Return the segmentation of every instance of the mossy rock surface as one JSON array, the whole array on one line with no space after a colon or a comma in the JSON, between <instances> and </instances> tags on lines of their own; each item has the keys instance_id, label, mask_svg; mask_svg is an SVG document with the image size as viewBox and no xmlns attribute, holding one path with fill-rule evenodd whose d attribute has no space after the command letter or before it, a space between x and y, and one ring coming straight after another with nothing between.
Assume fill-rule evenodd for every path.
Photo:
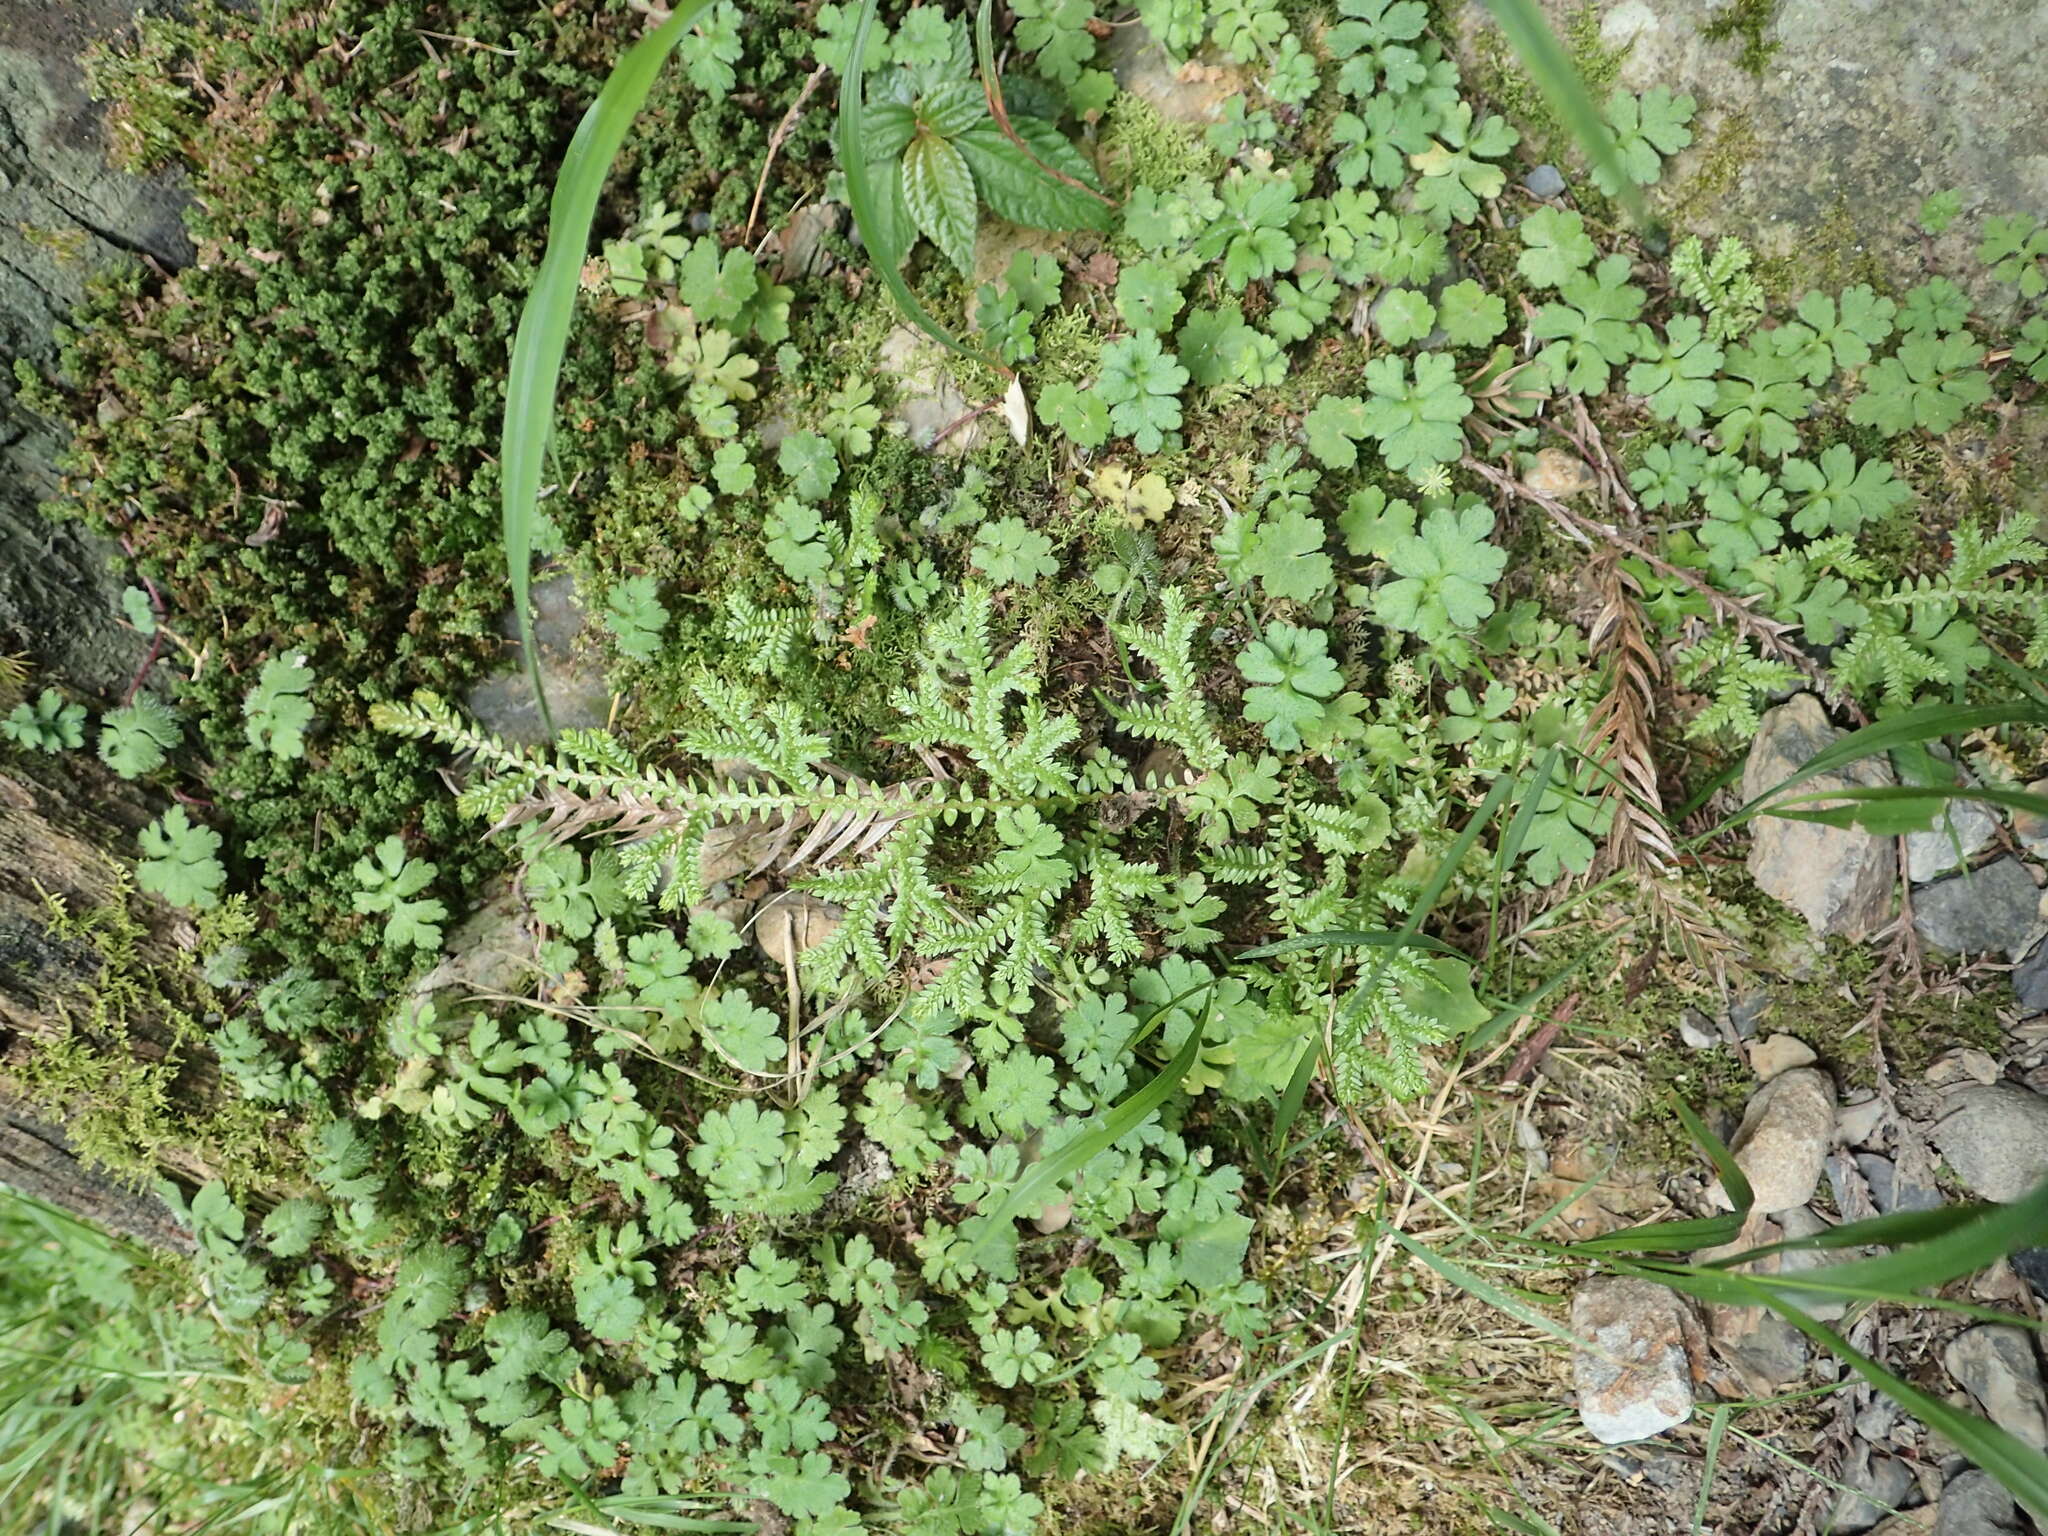
<instances>
[{"instance_id":1,"label":"mossy rock surface","mask_svg":"<svg viewBox=\"0 0 2048 1536\"><path fill-rule=\"evenodd\" d=\"M1681 227L1738 236L1783 265L1777 277L1790 288L1874 278L1902 288L1919 281L1926 269L1966 272L1982 216L2048 209L2048 115L2042 108L2048 10L2024 0L1971 0L1935 7L1895 0L1860 0L1844 5L1795 0L1597 0L1592 7L1550 0L1544 8L1599 75L1638 93L1659 85L1696 96L1695 143L1670 166L1656 197ZM1952 190L1960 194L1961 214L1949 233L1929 242L1916 222L1924 198ZM1492 23L1475 3L1467 6L1463 27L1468 49L1485 48Z\"/></svg>"}]
</instances>

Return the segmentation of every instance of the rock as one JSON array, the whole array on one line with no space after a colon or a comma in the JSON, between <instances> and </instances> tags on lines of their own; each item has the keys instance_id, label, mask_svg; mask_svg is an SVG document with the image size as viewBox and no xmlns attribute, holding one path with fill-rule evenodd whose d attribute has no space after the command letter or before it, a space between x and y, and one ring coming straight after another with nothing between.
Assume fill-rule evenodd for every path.
<instances>
[{"instance_id":1,"label":"rock","mask_svg":"<svg viewBox=\"0 0 2048 1536\"><path fill-rule=\"evenodd\" d=\"M1522 180L1522 186L1531 196L1546 200L1553 199L1562 194L1566 187L1565 179L1555 166L1548 164L1535 166Z\"/></svg>"},{"instance_id":2,"label":"rock","mask_svg":"<svg viewBox=\"0 0 2048 1536\"><path fill-rule=\"evenodd\" d=\"M830 268L833 259L822 242L838 231L844 219L844 209L837 203L821 201L806 204L792 213L786 225L772 236L767 250L775 254L777 281L787 283L797 279L819 275Z\"/></svg>"},{"instance_id":3,"label":"rock","mask_svg":"<svg viewBox=\"0 0 2048 1536\"><path fill-rule=\"evenodd\" d=\"M1998 1062L1986 1052L1976 1047L1958 1046L1944 1051L1931 1062L1925 1074L1926 1081L1932 1086L1944 1088L1959 1086L1968 1083L1990 1084L1998 1081L2002 1075Z\"/></svg>"},{"instance_id":4,"label":"rock","mask_svg":"<svg viewBox=\"0 0 2048 1536\"><path fill-rule=\"evenodd\" d=\"M2020 861L2007 856L1981 868L1920 888L1913 896L1914 925L1921 938L1935 948L1962 954L2004 953L2017 960L2039 935L2041 927L2040 893Z\"/></svg>"},{"instance_id":5,"label":"rock","mask_svg":"<svg viewBox=\"0 0 2048 1536\"><path fill-rule=\"evenodd\" d=\"M458 989L467 996L478 994L522 995L537 966L536 945L527 927L528 909L507 880L494 882L487 899L449 931L442 947L442 957L432 971L412 985L412 994L419 997L446 988Z\"/></svg>"},{"instance_id":6,"label":"rock","mask_svg":"<svg viewBox=\"0 0 2048 1536\"><path fill-rule=\"evenodd\" d=\"M1805 1205L1815 1193L1833 1133L1835 1096L1832 1080L1817 1068L1800 1067L1788 1070L1761 1087L1751 1099L1731 1145L1737 1163L1752 1186L1757 1212L1774 1213Z\"/></svg>"},{"instance_id":7,"label":"rock","mask_svg":"<svg viewBox=\"0 0 2048 1536\"><path fill-rule=\"evenodd\" d=\"M2028 1014L2048 1012L2048 942L2043 942L2011 972L2012 984L2021 1010Z\"/></svg>"},{"instance_id":8,"label":"rock","mask_svg":"<svg viewBox=\"0 0 2048 1536\"><path fill-rule=\"evenodd\" d=\"M2017 1251L2009 1256L2009 1262L2015 1273L2025 1280L2036 1296L2048 1301L2048 1247L2036 1247Z\"/></svg>"},{"instance_id":9,"label":"rock","mask_svg":"<svg viewBox=\"0 0 2048 1536\"><path fill-rule=\"evenodd\" d=\"M1945 1203L1938 1189L1911 1179L1901 1179L1893 1162L1887 1158L1868 1153L1856 1155L1855 1163L1870 1190L1872 1199L1880 1214L1890 1214L1896 1211L1933 1210Z\"/></svg>"},{"instance_id":10,"label":"rock","mask_svg":"<svg viewBox=\"0 0 2048 1536\"><path fill-rule=\"evenodd\" d=\"M754 935L756 946L766 959L784 968L794 963L796 957L830 938L843 923L845 909L800 892L785 892L763 903L755 916Z\"/></svg>"},{"instance_id":11,"label":"rock","mask_svg":"<svg viewBox=\"0 0 2048 1536\"><path fill-rule=\"evenodd\" d=\"M145 258L173 273L193 258L181 217L188 195L181 175L168 172L138 178L108 165L109 116L89 95L80 56L90 45L132 32L138 8L133 0L66 0L61 4L0 3L0 357L46 375L55 362L56 338L95 275ZM20 404L14 372L0 372L0 649L27 649L48 682L62 680L85 692L119 696L149 645L120 621L121 561L115 543L75 522L55 523L38 506L58 494L58 461L69 445L69 430Z\"/></svg>"},{"instance_id":12,"label":"rock","mask_svg":"<svg viewBox=\"0 0 2048 1536\"><path fill-rule=\"evenodd\" d=\"M1861 830L1766 816L1753 819L1748 868L1761 890L1799 911L1815 934L1837 934L1853 940L1865 938L1888 920L1897 865L1894 839ZM1741 793L1747 802L1783 783L1840 735L1828 722L1818 698L1803 692L1765 714L1745 765ZM1892 784L1894 776L1882 758L1867 758L1801 783L1800 792Z\"/></svg>"},{"instance_id":13,"label":"rock","mask_svg":"<svg viewBox=\"0 0 2048 1536\"><path fill-rule=\"evenodd\" d=\"M1857 1147L1869 1145L1889 1120L1890 1113L1882 1099L1872 1094L1837 1107L1835 1140L1838 1145Z\"/></svg>"},{"instance_id":14,"label":"rock","mask_svg":"<svg viewBox=\"0 0 2048 1536\"><path fill-rule=\"evenodd\" d=\"M1793 1068L1811 1066L1817 1059L1815 1053L1803 1042L1792 1036L1780 1033L1751 1044L1747 1050L1751 1069L1761 1081L1767 1082Z\"/></svg>"},{"instance_id":15,"label":"rock","mask_svg":"<svg viewBox=\"0 0 2048 1536\"><path fill-rule=\"evenodd\" d=\"M1743 994L1732 1000L1729 1011L1729 1023L1739 1039L1746 1041L1754 1037L1758 1025L1772 1007L1772 996L1765 990Z\"/></svg>"},{"instance_id":16,"label":"rock","mask_svg":"<svg viewBox=\"0 0 2048 1536\"><path fill-rule=\"evenodd\" d=\"M940 440L940 436L973 408L947 370L945 350L909 325L898 325L884 339L876 357L879 369L895 381L895 398L888 411L916 446L959 457L972 451L992 429L986 416L965 422Z\"/></svg>"},{"instance_id":17,"label":"rock","mask_svg":"<svg viewBox=\"0 0 2048 1536\"><path fill-rule=\"evenodd\" d=\"M1945 1113L1932 1129L1932 1139L1956 1177L1973 1193L1982 1198L2002 1202L2013 1202L2032 1192L2048 1174L2048 1099L2014 1083L1971 1085L1947 1095Z\"/></svg>"},{"instance_id":18,"label":"rock","mask_svg":"<svg viewBox=\"0 0 2048 1536\"><path fill-rule=\"evenodd\" d=\"M1858 1441L1840 1479L1848 1490L1838 1496L1832 1513L1821 1529L1832 1536L1859 1536L1902 1505L1916 1486L1913 1471L1904 1461L1888 1455L1873 1454L1869 1446Z\"/></svg>"},{"instance_id":19,"label":"rock","mask_svg":"<svg viewBox=\"0 0 2048 1536\"><path fill-rule=\"evenodd\" d=\"M1578 457L1555 448L1547 447L1538 451L1531 466L1524 476L1524 482L1533 492L1556 499L1590 493L1598 489L1600 482L1590 466Z\"/></svg>"},{"instance_id":20,"label":"rock","mask_svg":"<svg viewBox=\"0 0 2048 1536\"><path fill-rule=\"evenodd\" d=\"M1970 1328L1950 1342L1942 1357L1950 1374L1971 1393L1991 1421L2034 1448L2048 1452L2048 1390L2044 1387L2029 1331L2016 1326L1986 1323Z\"/></svg>"},{"instance_id":21,"label":"rock","mask_svg":"<svg viewBox=\"0 0 2048 1536\"><path fill-rule=\"evenodd\" d=\"M565 574L544 579L532 588L534 634L550 711L557 729L603 726L610 713L611 690L596 650L579 645L588 623L572 577ZM509 611L500 618L499 633L506 643L506 665L465 694L466 709L487 729L517 746L538 744L548 738L519 650L516 621Z\"/></svg>"},{"instance_id":22,"label":"rock","mask_svg":"<svg viewBox=\"0 0 2048 1536\"><path fill-rule=\"evenodd\" d=\"M2048 10L2012 0L1959 0L1936 11L1905 0L1857 0L1849 7L1782 5L1755 12L1766 57L1756 60L1741 27L1714 37L1713 20L1727 15L1721 0L1595 0L1601 48L1617 61L1616 84L1639 93L1656 85L1697 96L1691 147L1669 163L1654 195L1683 213L1685 227L1741 236L1764 256L1795 259L1801 285L1852 280L1843 269L1875 268L1879 279L1903 291L1928 270L1970 272L1988 289L1988 268L1971 260L1982 214L2048 208L2048 122L2039 111L2038 59L2048 50ZM1951 188L1960 194L1964 213L1944 235L1930 242L1916 225L1923 198ZM1471 0L1456 20L1475 54L1494 28L1482 3ZM1572 0L1545 0L1544 8L1560 26L1584 12Z\"/></svg>"},{"instance_id":23,"label":"rock","mask_svg":"<svg viewBox=\"0 0 2048 1536\"><path fill-rule=\"evenodd\" d=\"M1873 1445L1885 1444L1890 1440L1894 1427L1899 1423L1901 1415L1898 1406L1889 1399L1876 1397L1854 1415L1853 1425L1856 1435Z\"/></svg>"},{"instance_id":24,"label":"rock","mask_svg":"<svg viewBox=\"0 0 2048 1536\"><path fill-rule=\"evenodd\" d=\"M1998 832L1998 819L1989 807L1977 801L1952 800L1947 802L1933 827L1906 835L1908 877L1916 886L1963 866L1970 857L1990 844Z\"/></svg>"},{"instance_id":25,"label":"rock","mask_svg":"<svg viewBox=\"0 0 2048 1536\"><path fill-rule=\"evenodd\" d=\"M1989 1473L1972 1469L1961 1473L1948 1483L1939 1502L1939 1513L1934 1528L1935 1536L2016 1536L2024 1529L2011 1496Z\"/></svg>"},{"instance_id":26,"label":"rock","mask_svg":"<svg viewBox=\"0 0 2048 1536\"><path fill-rule=\"evenodd\" d=\"M1808 1354L1806 1339L1793 1325L1763 1306L1709 1305L1706 1309L1708 1328L1716 1349L1741 1376L1746 1390L1757 1397L1767 1396L1802 1379L1806 1370Z\"/></svg>"},{"instance_id":27,"label":"rock","mask_svg":"<svg viewBox=\"0 0 2048 1536\"><path fill-rule=\"evenodd\" d=\"M1722 1042L1709 1021L1697 1009L1687 1008L1681 1014L1678 1029L1681 1041L1690 1050L1704 1050L1717 1048Z\"/></svg>"},{"instance_id":28,"label":"rock","mask_svg":"<svg viewBox=\"0 0 2048 1536\"><path fill-rule=\"evenodd\" d=\"M2048 859L2048 814L2020 809L2012 812L2012 829L2015 837L2025 851L2038 858ZM2025 786L2026 793L2048 798L2048 777L2033 781Z\"/></svg>"},{"instance_id":29,"label":"rock","mask_svg":"<svg viewBox=\"0 0 2048 1536\"><path fill-rule=\"evenodd\" d=\"M1598 1277L1581 1286L1571 1301L1571 1325L1577 1341L1573 1356L1579 1415L1589 1431L1605 1445L1644 1439L1683 1422L1691 1415L1693 1396L1688 1340L1697 1333L1697 1324L1687 1304L1672 1291L1647 1281L1621 1277Z\"/></svg>"},{"instance_id":30,"label":"rock","mask_svg":"<svg viewBox=\"0 0 2048 1536\"><path fill-rule=\"evenodd\" d=\"M1247 79L1241 70L1194 62L1177 63L1142 25L1117 26L1104 45L1107 63L1119 86L1150 104L1169 122L1202 126L1222 119L1225 103L1243 90Z\"/></svg>"}]
</instances>

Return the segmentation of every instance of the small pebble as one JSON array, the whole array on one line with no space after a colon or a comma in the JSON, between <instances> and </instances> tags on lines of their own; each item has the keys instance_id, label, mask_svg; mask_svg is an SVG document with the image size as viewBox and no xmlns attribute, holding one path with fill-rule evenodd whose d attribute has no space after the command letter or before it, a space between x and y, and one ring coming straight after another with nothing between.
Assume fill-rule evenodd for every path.
<instances>
[{"instance_id":1,"label":"small pebble","mask_svg":"<svg viewBox=\"0 0 2048 1536\"><path fill-rule=\"evenodd\" d=\"M1731 1005L1729 1017L1731 1024L1740 1039L1747 1040L1753 1037L1760 1022L1771 1008L1771 996L1766 992L1755 992L1736 998Z\"/></svg>"},{"instance_id":2,"label":"small pebble","mask_svg":"<svg viewBox=\"0 0 2048 1536\"><path fill-rule=\"evenodd\" d=\"M1554 199L1566 189L1565 179L1554 165L1544 164L1533 168L1522 180L1522 187L1533 196L1542 199Z\"/></svg>"},{"instance_id":3,"label":"small pebble","mask_svg":"<svg viewBox=\"0 0 2048 1536\"><path fill-rule=\"evenodd\" d=\"M1926 1082L1935 1087L1953 1087L1972 1082L1987 1085L1997 1082L2001 1075L1998 1063L1986 1052L1975 1047L1959 1046L1945 1051L1932 1062L1926 1072Z\"/></svg>"},{"instance_id":4,"label":"small pebble","mask_svg":"<svg viewBox=\"0 0 2048 1536\"><path fill-rule=\"evenodd\" d=\"M1760 1081L1768 1082L1791 1068L1811 1066L1817 1059L1814 1051L1803 1042L1790 1035L1779 1033L1770 1036L1759 1042L1752 1042L1748 1049L1749 1065Z\"/></svg>"},{"instance_id":5,"label":"small pebble","mask_svg":"<svg viewBox=\"0 0 2048 1536\"><path fill-rule=\"evenodd\" d=\"M1789 1069L1761 1087L1751 1099L1731 1147L1737 1163L1753 1188L1755 1210L1772 1214L1806 1204L1816 1191L1833 1133L1835 1094L1832 1079L1816 1068L1802 1067Z\"/></svg>"},{"instance_id":6,"label":"small pebble","mask_svg":"<svg viewBox=\"0 0 2048 1536\"><path fill-rule=\"evenodd\" d=\"M1695 1009L1687 1008L1682 1012L1679 1024L1679 1032L1682 1043L1688 1048L1694 1050L1705 1050L1717 1047L1720 1041L1710 1022Z\"/></svg>"}]
</instances>

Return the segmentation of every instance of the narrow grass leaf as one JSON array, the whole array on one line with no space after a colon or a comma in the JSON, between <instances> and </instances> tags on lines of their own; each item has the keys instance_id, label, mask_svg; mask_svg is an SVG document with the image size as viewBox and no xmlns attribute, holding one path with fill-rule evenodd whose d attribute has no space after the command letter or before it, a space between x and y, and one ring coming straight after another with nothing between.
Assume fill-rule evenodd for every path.
<instances>
[{"instance_id":1,"label":"narrow grass leaf","mask_svg":"<svg viewBox=\"0 0 2048 1536\"><path fill-rule=\"evenodd\" d=\"M1961 800L1996 805L2037 815L2048 815L2048 795L1994 787L1957 785L1953 786L1850 786L1834 790L1805 792L1771 804L1762 811L1763 815L1843 827L1859 825L1880 835L1899 835L1932 827L1947 802Z\"/></svg>"},{"instance_id":2,"label":"narrow grass leaf","mask_svg":"<svg viewBox=\"0 0 2048 1536\"><path fill-rule=\"evenodd\" d=\"M1716 1407L1710 1419L1706 1446L1704 1452L1700 1488L1693 1515L1692 1532L1697 1536L1704 1531L1706 1516L1718 1467L1721 1449L1727 1430L1732 1409L1726 1404Z\"/></svg>"},{"instance_id":3,"label":"narrow grass leaf","mask_svg":"<svg viewBox=\"0 0 2048 1536\"><path fill-rule=\"evenodd\" d=\"M1486 5L1537 87L1589 160L1620 193L1620 199L1637 223L1649 223L1646 205L1632 178L1626 172L1611 129L1535 0L1486 0Z\"/></svg>"},{"instance_id":4,"label":"narrow grass leaf","mask_svg":"<svg viewBox=\"0 0 2048 1536\"><path fill-rule=\"evenodd\" d=\"M1933 705L1907 710L1841 737L1785 779L1753 798L1707 835L1711 837L1750 820L1797 785L1858 760L1903 746L2005 724L2048 725L2048 706L2006 703L1976 706Z\"/></svg>"},{"instance_id":5,"label":"narrow grass leaf","mask_svg":"<svg viewBox=\"0 0 2048 1536\"><path fill-rule=\"evenodd\" d=\"M1441 1276L1469 1294L1533 1329L1551 1336L1568 1345L1576 1344L1576 1337L1569 1328L1468 1268L1445 1257L1398 1230L1384 1229L1394 1242Z\"/></svg>"},{"instance_id":6,"label":"narrow grass leaf","mask_svg":"<svg viewBox=\"0 0 2048 1536\"><path fill-rule=\"evenodd\" d=\"M544 463L554 421L557 392L583 264L602 189L625 138L666 60L711 0L682 0L666 22L628 48L578 125L565 154L551 199L547 244L516 333L509 363L500 447L502 536L513 605L525 663L544 725L553 732L529 610L533 536Z\"/></svg>"},{"instance_id":7,"label":"narrow grass leaf","mask_svg":"<svg viewBox=\"0 0 2048 1536\"><path fill-rule=\"evenodd\" d=\"M1115 1106L1091 1118L1093 1125L1023 1171L991 1214L987 1230L993 1234L1023 1214L1045 1206L1060 1180L1070 1176L1146 1121L1164 1105L1199 1058L1209 1016L1208 1008L1190 1028L1185 1043L1152 1079ZM1155 1010L1149 1023L1161 1019L1177 998Z\"/></svg>"}]
</instances>

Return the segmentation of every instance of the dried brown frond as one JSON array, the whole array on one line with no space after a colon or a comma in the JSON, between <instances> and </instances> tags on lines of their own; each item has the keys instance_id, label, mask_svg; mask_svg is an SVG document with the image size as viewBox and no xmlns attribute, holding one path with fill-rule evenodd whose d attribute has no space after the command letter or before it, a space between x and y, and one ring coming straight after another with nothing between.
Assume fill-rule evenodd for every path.
<instances>
[{"instance_id":1,"label":"dried brown frond","mask_svg":"<svg viewBox=\"0 0 2048 1536\"><path fill-rule=\"evenodd\" d=\"M1601 604L1587 632L1591 654L1607 666L1606 686L1592 716L1585 750L1604 772L1603 796L1615 805L1606 847L1612 863L1660 877L1669 872L1678 856L1667 825L1651 731L1661 664L1646 636L1637 581L1622 565L1617 551L1608 548L1596 558L1592 574Z\"/></svg>"},{"instance_id":2,"label":"dried brown frond","mask_svg":"<svg viewBox=\"0 0 2048 1536\"><path fill-rule=\"evenodd\" d=\"M748 878L768 870L784 875L874 853L908 820L930 809L915 793L924 781L882 789L857 781L831 800L851 803L816 805L794 804L733 814L697 805L680 805L628 791L589 795L560 785L549 785L510 806L491 831L537 823L551 842L560 843L605 830L621 843L640 842L673 830L700 834L704 864L726 871L712 878Z\"/></svg>"}]
</instances>

